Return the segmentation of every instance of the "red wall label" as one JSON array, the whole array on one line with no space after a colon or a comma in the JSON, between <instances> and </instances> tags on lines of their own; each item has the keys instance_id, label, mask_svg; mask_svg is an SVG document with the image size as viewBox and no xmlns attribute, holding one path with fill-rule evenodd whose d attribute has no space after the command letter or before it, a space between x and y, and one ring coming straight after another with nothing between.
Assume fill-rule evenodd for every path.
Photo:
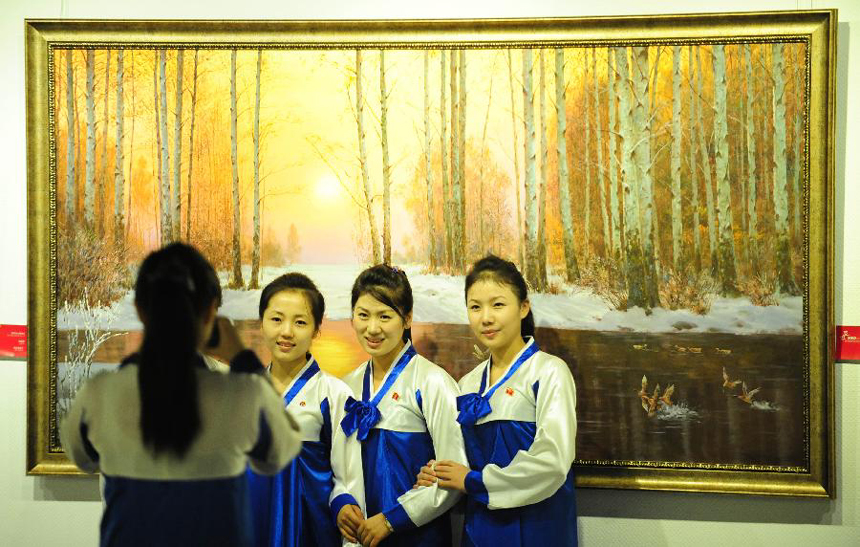
<instances>
[{"instance_id":1,"label":"red wall label","mask_svg":"<svg viewBox=\"0 0 860 547\"><path fill-rule=\"evenodd\" d=\"M836 326L836 362L851 362L860 363L860 326Z\"/></svg>"},{"instance_id":2,"label":"red wall label","mask_svg":"<svg viewBox=\"0 0 860 547\"><path fill-rule=\"evenodd\" d=\"M27 325L4 325L0 324L0 359L27 359Z\"/></svg>"}]
</instances>

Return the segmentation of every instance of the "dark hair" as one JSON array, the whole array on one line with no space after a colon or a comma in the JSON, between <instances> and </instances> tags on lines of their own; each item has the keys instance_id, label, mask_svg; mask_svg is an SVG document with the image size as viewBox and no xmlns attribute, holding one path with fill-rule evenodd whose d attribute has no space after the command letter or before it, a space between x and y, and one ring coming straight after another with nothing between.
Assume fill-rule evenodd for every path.
<instances>
[{"instance_id":1,"label":"dark hair","mask_svg":"<svg viewBox=\"0 0 860 547\"><path fill-rule=\"evenodd\" d=\"M384 264L379 264L366 269L360 273L353 285L351 295L351 308L354 309L357 301L361 296L367 294L394 310L405 323L407 314L412 313L413 305L412 289L405 272L401 269ZM411 341L411 328L404 329L403 341Z\"/></svg>"},{"instance_id":2,"label":"dark hair","mask_svg":"<svg viewBox=\"0 0 860 547\"><path fill-rule=\"evenodd\" d=\"M494 255L489 254L473 264L465 280L465 290L466 296L470 288L474 283L481 280L490 279L496 282L510 287L521 303L528 299L528 290L526 282L514 263ZM528 314L521 320L521 334L524 338L535 334L535 325L533 313L530 307Z\"/></svg>"},{"instance_id":3,"label":"dark hair","mask_svg":"<svg viewBox=\"0 0 860 547\"><path fill-rule=\"evenodd\" d=\"M201 315L214 303L220 305L221 293L219 281L213 268L197 250L183 243L172 243L146 257L140 267L135 285L135 302L144 324L144 333L138 360L138 377L141 405L141 429L144 443L156 453L169 451L180 457L186 453L200 428L196 373Z\"/></svg>"},{"instance_id":4,"label":"dark hair","mask_svg":"<svg viewBox=\"0 0 860 547\"><path fill-rule=\"evenodd\" d=\"M312 280L302 273L295 272L291 272L280 276L265 286L261 293L259 305L259 317L262 319L272 297L278 293L284 291L293 290L302 292L308 301L314 321L314 331L319 330L322 323L325 309L325 305L324 298Z\"/></svg>"}]
</instances>

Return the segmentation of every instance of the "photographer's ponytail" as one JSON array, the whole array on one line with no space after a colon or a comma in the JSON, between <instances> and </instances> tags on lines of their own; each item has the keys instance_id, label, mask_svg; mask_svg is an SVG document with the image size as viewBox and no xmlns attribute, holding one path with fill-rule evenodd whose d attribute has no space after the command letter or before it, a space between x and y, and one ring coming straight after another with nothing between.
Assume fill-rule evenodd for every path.
<instances>
[{"instance_id":1,"label":"photographer's ponytail","mask_svg":"<svg viewBox=\"0 0 860 547\"><path fill-rule=\"evenodd\" d=\"M200 428L196 367L201 362L197 352L202 316L215 302L220 304L220 288L214 270L196 250L184 244L174 243L148 256L141 265L135 288L135 301L144 324L144 336L139 355L138 376L141 405L141 430L144 443L156 453L168 451L180 457L186 453Z\"/></svg>"}]
</instances>

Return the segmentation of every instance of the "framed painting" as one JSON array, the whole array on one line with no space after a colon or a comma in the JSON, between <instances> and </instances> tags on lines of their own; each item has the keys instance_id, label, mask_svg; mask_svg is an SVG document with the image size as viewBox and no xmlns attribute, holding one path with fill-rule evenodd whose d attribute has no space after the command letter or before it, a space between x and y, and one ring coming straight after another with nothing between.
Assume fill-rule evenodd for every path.
<instances>
[{"instance_id":1,"label":"framed painting","mask_svg":"<svg viewBox=\"0 0 860 547\"><path fill-rule=\"evenodd\" d=\"M256 309L261 286L287 270L303 271L318 283L329 305L314 352L324 369L341 376L364 359L350 326L349 290L358 271L383 260L404 267L415 291L415 346L457 379L478 364L481 351L468 331L462 279L471 262L489 252L512 259L528 278L539 346L569 363L577 384L577 485L588 487L818 496L834 496L833 362L833 239L835 11L787 12L567 19L408 21L30 21L26 22L29 290L28 473L75 474L58 441L57 424L82 381L95 372L111 369L139 344L141 328L133 307L134 266L151 250L180 239L197 246L217 268L225 290L223 310L264 358Z\"/></svg>"}]
</instances>

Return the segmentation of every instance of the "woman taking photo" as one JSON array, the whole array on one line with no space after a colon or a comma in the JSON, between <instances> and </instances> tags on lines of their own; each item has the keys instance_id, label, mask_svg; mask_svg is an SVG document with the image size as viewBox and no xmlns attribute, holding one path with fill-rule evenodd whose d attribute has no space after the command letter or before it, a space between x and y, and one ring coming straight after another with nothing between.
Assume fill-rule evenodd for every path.
<instances>
[{"instance_id":1,"label":"woman taking photo","mask_svg":"<svg viewBox=\"0 0 860 547\"><path fill-rule=\"evenodd\" d=\"M319 335L325 308L324 298L313 282L300 272L279 276L262 290L259 307L263 340L272 357L268 370L271 380L282 397L284 406L300 425L303 443L300 455L280 473L272 477L258 475L249 470L249 482L257 546L324 547L341 546L342 538L357 543L357 530L363 519L363 486L360 445L354 436L347 438L339 426L345 403L351 392L343 382L323 371L310 352L312 341Z\"/></svg>"},{"instance_id":2,"label":"woman taking photo","mask_svg":"<svg viewBox=\"0 0 860 547\"><path fill-rule=\"evenodd\" d=\"M361 442L365 492L368 519L359 527L358 534L363 545L374 547L384 540L384 546L437 547L451 544L451 529L447 512L459 498L459 493L438 489L435 485L412 490L415 475L428 459L438 458L465 461L462 436L455 420L457 385L444 370L417 354L411 342L412 296L411 288L404 272L386 265L378 265L361 272L352 288L352 324L358 340L371 359L343 378L355 395L346 402L346 415L341 424L343 431Z\"/></svg>"},{"instance_id":3,"label":"woman taking photo","mask_svg":"<svg viewBox=\"0 0 860 547\"><path fill-rule=\"evenodd\" d=\"M540 351L534 339L534 324L525 281L513 263L491 255L476 262L466 278L466 300L469 323L474 335L490 351L491 357L462 378L458 384L463 395L458 398L458 418L464 435L469 468L455 461L431 461L418 476L418 485L434 484L467 494L463 547L495 545L545 547L551 545L575 546L577 541L573 462L575 456L576 394L572 375L566 363L557 357Z\"/></svg>"},{"instance_id":4,"label":"woman taking photo","mask_svg":"<svg viewBox=\"0 0 860 547\"><path fill-rule=\"evenodd\" d=\"M284 410L281 400L265 378L258 374L221 373L207 369L200 352L211 338L221 295L218 279L211 265L192 247L177 242L147 256L139 269L135 287L135 305L144 329L140 350L126 359L116 371L92 377L81 389L61 427L62 444L72 461L85 472L103 472L105 509L101 523L100 545L251 545L253 541L245 470L249 462L258 473L277 473L300 451L299 429ZM208 352L230 363L233 370L262 371L262 366L254 354L243 347L234 328L225 320L218 320L218 344Z\"/></svg>"}]
</instances>

